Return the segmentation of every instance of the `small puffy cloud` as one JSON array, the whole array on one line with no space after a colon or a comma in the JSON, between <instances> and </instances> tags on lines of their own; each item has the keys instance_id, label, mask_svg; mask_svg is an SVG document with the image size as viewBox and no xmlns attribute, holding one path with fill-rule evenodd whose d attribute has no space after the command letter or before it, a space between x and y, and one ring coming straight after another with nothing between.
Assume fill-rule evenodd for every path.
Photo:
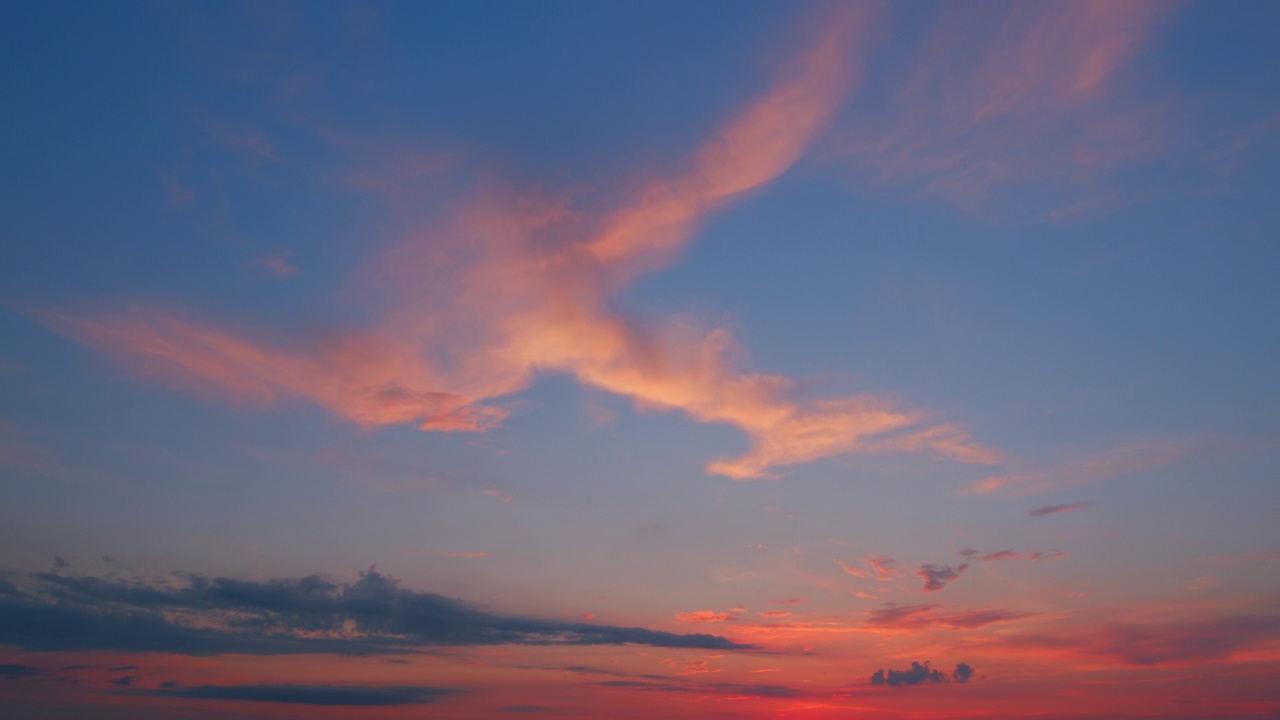
<instances>
[{"instance_id":1,"label":"small puffy cloud","mask_svg":"<svg viewBox=\"0 0 1280 720\"><path fill-rule=\"evenodd\" d=\"M481 495L492 497L498 499L504 504L510 504L512 501L512 496L493 489L489 489L481 492Z\"/></svg>"},{"instance_id":2,"label":"small puffy cloud","mask_svg":"<svg viewBox=\"0 0 1280 720\"><path fill-rule=\"evenodd\" d=\"M921 566L914 573L924 581L923 591L927 593L940 591L943 587L956 579L968 568L968 564L961 564L953 568L948 565L938 565L926 564Z\"/></svg>"},{"instance_id":3,"label":"small puffy cloud","mask_svg":"<svg viewBox=\"0 0 1280 720\"><path fill-rule=\"evenodd\" d=\"M966 663L959 663L949 677L940 670L932 668L929 661L922 662L912 662L910 668L905 670L879 669L871 677L869 682L873 685L880 685L892 687L928 684L936 684L952 681L959 683L967 683L973 675L973 668Z\"/></svg>"},{"instance_id":4,"label":"small puffy cloud","mask_svg":"<svg viewBox=\"0 0 1280 720\"><path fill-rule=\"evenodd\" d=\"M946 677L941 671L931 668L929 661L922 663L912 662L910 668L905 670L879 669L871 676L870 681L872 685L886 685L891 687L916 685L930 683L941 683L946 681Z\"/></svg>"},{"instance_id":5,"label":"small puffy cloud","mask_svg":"<svg viewBox=\"0 0 1280 720\"><path fill-rule=\"evenodd\" d=\"M278 278L287 278L298 274L299 270L291 261L293 253L289 251L278 251L256 259L252 266L255 271L264 276Z\"/></svg>"}]
</instances>

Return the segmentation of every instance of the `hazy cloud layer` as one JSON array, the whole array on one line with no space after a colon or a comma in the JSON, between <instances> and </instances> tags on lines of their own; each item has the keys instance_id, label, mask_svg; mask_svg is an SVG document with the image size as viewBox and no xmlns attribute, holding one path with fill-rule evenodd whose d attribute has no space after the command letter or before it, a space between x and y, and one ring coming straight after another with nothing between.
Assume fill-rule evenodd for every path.
<instances>
[{"instance_id":1,"label":"hazy cloud layer","mask_svg":"<svg viewBox=\"0 0 1280 720\"><path fill-rule=\"evenodd\" d=\"M16 589L0 594L0 643L32 650L111 650L173 652L189 654L391 653L417 646L456 646L506 644L613 645L631 643L674 648L731 649L748 647L715 635L670 633L645 629L520 617L483 611L457 599L401 588L395 580L370 569L352 584L335 583L321 576L255 581L190 575L180 586L43 573L30 577L36 586L28 592Z\"/></svg>"}]
</instances>

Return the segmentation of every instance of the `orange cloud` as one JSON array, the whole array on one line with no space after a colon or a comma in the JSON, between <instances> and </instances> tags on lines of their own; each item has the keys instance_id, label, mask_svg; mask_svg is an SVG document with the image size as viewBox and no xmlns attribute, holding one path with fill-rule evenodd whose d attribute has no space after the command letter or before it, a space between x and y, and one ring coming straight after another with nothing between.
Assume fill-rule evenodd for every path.
<instances>
[{"instance_id":1,"label":"orange cloud","mask_svg":"<svg viewBox=\"0 0 1280 720\"><path fill-rule=\"evenodd\" d=\"M503 423L510 411L490 403L524 390L539 373L568 373L583 384L631 398L640 409L681 411L698 422L728 424L747 434L750 448L740 456L713 460L706 471L737 479L772 477L775 469L846 453L923 452L968 463L997 463L999 454L974 442L964 430L874 395L813 399L800 396L788 378L739 370L740 350L725 328L703 329L686 320L646 321L617 312L610 299L630 278L668 262L706 216L734 198L769 183L788 170L814 142L856 84L872 6L845 5L826 17L808 49L778 70L767 92L712 134L684 171L642 186L631 201L604 211L578 210L565 200L514 191L492 181L446 216L381 253L361 278L376 321L372 329L344 331L300 341L263 339L149 308L105 315L45 314L46 321L60 332L105 351L135 371L236 401L309 400L364 427L412 422L425 431L483 431Z\"/></svg>"},{"instance_id":2,"label":"orange cloud","mask_svg":"<svg viewBox=\"0 0 1280 720\"><path fill-rule=\"evenodd\" d=\"M724 612L719 612L708 610L702 610L677 613L676 616L677 620L682 623L715 623L726 622L737 619L742 610L736 608L732 610Z\"/></svg>"}]
</instances>

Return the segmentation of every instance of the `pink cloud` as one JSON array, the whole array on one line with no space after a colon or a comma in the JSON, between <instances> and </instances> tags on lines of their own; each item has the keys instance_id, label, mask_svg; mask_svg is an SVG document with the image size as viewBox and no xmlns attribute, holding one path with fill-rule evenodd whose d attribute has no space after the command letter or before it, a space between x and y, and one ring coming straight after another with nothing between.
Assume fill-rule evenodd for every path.
<instances>
[{"instance_id":1,"label":"pink cloud","mask_svg":"<svg viewBox=\"0 0 1280 720\"><path fill-rule=\"evenodd\" d=\"M1044 470L988 476L978 480L961 492L964 494L987 494L999 491L1024 493L1098 483L1173 464L1201 449L1207 444L1205 438L1188 438L1139 441L1115 447L1098 454L1085 457ZM1089 503L1075 503L1061 506L1061 511L1084 509Z\"/></svg>"},{"instance_id":2,"label":"pink cloud","mask_svg":"<svg viewBox=\"0 0 1280 720\"><path fill-rule=\"evenodd\" d=\"M1020 3L1007 6L944 6L898 83L878 126L864 125L848 136L843 151L876 185L906 187L921 195L942 197L965 208L980 205L998 186L1035 181L1059 183L1064 179L1085 180L1103 171L1162 151L1158 121L1168 110L1161 105L1134 100L1129 69L1158 24L1178 9L1177 2L1113 1Z\"/></svg>"},{"instance_id":3,"label":"pink cloud","mask_svg":"<svg viewBox=\"0 0 1280 720\"><path fill-rule=\"evenodd\" d=\"M1280 620L1272 614L1249 614L1156 622L1146 621L1130 622L1074 623L1068 628L1056 628L1004 636L992 643L1012 649L1035 649L1051 652L1058 656L1089 660L1103 659L1130 666L1189 665L1226 659L1258 645L1270 645L1280 638Z\"/></svg>"},{"instance_id":4,"label":"pink cloud","mask_svg":"<svg viewBox=\"0 0 1280 720\"><path fill-rule=\"evenodd\" d=\"M45 314L53 328L108 353L136 372L237 401L308 400L364 427L411 422L424 431L483 431L503 423L510 410L495 403L527 388L540 373L564 373L589 386L630 398L640 410L676 410L699 422L731 425L747 435L750 445L743 455L710 461L706 471L738 479L773 477L776 469L845 453L922 453L969 463L996 463L1000 454L974 442L963 428L870 394L833 398L802 398L789 378L741 370L739 349L728 329L703 329L686 320L647 321L620 313L610 300L630 279L668 264L708 214L785 173L813 143L860 79L861 53L872 22L869 6L846 4L826 18L806 50L778 69L768 90L716 130L677 173L642 185L627 202L601 211L576 209L568 200L517 191L492 180L450 214L382 252L362 275L362 285L378 319L373 328L299 340L230 331L148 307L107 315Z\"/></svg>"},{"instance_id":5,"label":"pink cloud","mask_svg":"<svg viewBox=\"0 0 1280 720\"><path fill-rule=\"evenodd\" d=\"M290 277L298 274L299 270L291 261L292 251L285 250L271 253L256 260L252 267L260 273L271 277L280 278Z\"/></svg>"}]
</instances>

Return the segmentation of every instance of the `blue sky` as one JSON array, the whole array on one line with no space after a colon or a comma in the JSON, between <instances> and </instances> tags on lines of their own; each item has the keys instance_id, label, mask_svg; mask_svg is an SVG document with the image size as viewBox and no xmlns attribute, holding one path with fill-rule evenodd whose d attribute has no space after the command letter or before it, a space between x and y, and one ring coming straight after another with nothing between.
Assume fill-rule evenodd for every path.
<instances>
[{"instance_id":1,"label":"blue sky","mask_svg":"<svg viewBox=\"0 0 1280 720\"><path fill-rule=\"evenodd\" d=\"M56 717L124 701L143 717L236 711L284 718L301 707L368 705L483 718L540 706L566 717L628 712L680 717L834 717L855 707L887 719L949 706L1014 718L1045 697L1054 711L1117 718L1179 686L1200 705L1166 715L1265 717L1277 711L1277 445L1280 429L1277 159L1280 152L1280 10L1268 3L781 3L5 4L0 25L0 204L0 592L0 666L0 695ZM365 643L381 637L371 615L343 615L342 594L396 581L404 603L439 595L502 618L712 635L736 650L597 640L441 645L431 632L385 676L339 654L304 649L300 668L220 644L211 672L177 648L100 647L3 633L34 608L108 620L168 608L58 590L72 579L159 590L193 582L192 574L280 588L310 575L328 577L338 625ZM243 637L230 612L266 613L274 640L307 638L280 609L210 606L184 621ZM868 679L921 661L977 667L976 679L887 688ZM1130 688L1078 701L1069 687L1106 676ZM297 691L339 685L373 695Z\"/></svg>"}]
</instances>

